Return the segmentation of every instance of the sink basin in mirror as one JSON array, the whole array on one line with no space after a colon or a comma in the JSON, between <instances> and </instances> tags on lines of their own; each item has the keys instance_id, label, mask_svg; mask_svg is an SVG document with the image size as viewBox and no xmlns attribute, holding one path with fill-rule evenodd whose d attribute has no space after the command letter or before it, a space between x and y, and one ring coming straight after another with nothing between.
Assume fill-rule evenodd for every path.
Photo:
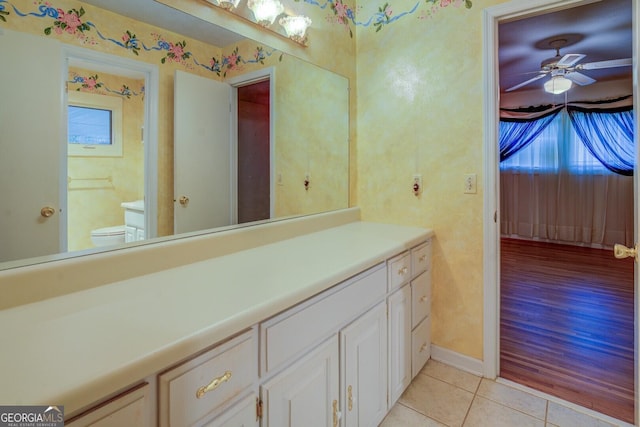
<instances>
[{"instance_id":1,"label":"sink basin in mirror","mask_svg":"<svg viewBox=\"0 0 640 427\"><path fill-rule=\"evenodd\" d=\"M150 0L131 2L123 0L64 1L64 13L57 12L56 1L37 5L29 0L0 1L7 13L0 23L0 44L5 53L13 52L12 67L0 66L3 84L0 93L0 141L3 151L0 162L0 192L7 203L0 213L0 269L164 241L175 236L201 233L348 207L348 140L349 130L348 79L265 45ZM204 122L178 124L179 116L194 116L191 94L177 96L175 84L181 74L227 85L234 106L228 136L221 139L227 151L218 156L229 160L223 166L195 146L195 160L182 166L176 160L179 147L193 140L176 134L180 128L194 129ZM109 120L108 145L120 134L122 152L99 154L88 137L66 131L76 116L67 106L108 111L111 117L122 116L121 125ZM190 175L191 183L207 190L226 187L225 197L213 194L215 208L227 213L213 221L210 207L203 212L204 222L178 226L179 214L207 206L193 189L173 193L179 178ZM128 243L96 247L91 238L95 231L120 227ZM144 225L125 228L125 206L143 199ZM80 24L73 32L62 24L61 14L75 14ZM259 186L255 177L267 159ZM186 101L183 106L173 108L179 97ZM213 169L219 174L212 178L204 173ZM257 199L262 199L262 209L254 210ZM257 150L258 139L269 147ZM252 162L259 152L262 166ZM127 18L114 12L119 6ZM255 125L255 117L261 117L262 124ZM115 100L117 106L103 104ZM221 140L219 131L212 137Z\"/></svg>"}]
</instances>

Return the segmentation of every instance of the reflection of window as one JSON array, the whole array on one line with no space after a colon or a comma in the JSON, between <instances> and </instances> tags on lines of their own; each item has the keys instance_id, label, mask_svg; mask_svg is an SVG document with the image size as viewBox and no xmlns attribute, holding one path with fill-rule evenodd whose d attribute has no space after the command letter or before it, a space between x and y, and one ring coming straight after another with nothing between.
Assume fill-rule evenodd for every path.
<instances>
[{"instance_id":1,"label":"reflection of window","mask_svg":"<svg viewBox=\"0 0 640 427\"><path fill-rule=\"evenodd\" d=\"M113 157L122 156L122 98L76 91L68 93L68 124L67 128L68 138L68 154L72 156L109 156Z\"/></svg>"}]
</instances>

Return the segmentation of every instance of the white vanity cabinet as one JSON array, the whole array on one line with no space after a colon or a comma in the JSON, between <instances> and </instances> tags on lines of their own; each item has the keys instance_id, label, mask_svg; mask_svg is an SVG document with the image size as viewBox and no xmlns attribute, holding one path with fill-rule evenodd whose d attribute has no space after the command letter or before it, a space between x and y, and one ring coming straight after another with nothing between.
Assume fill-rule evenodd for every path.
<instances>
[{"instance_id":1,"label":"white vanity cabinet","mask_svg":"<svg viewBox=\"0 0 640 427\"><path fill-rule=\"evenodd\" d=\"M412 378L411 362L412 356L411 341L412 343L412 332L411 323L412 315L411 288L408 283L401 288L393 292L387 299L388 309L388 324L389 332L388 336L389 348L389 391L389 407L393 406L411 382Z\"/></svg>"},{"instance_id":2,"label":"white vanity cabinet","mask_svg":"<svg viewBox=\"0 0 640 427\"><path fill-rule=\"evenodd\" d=\"M114 398L71 419L65 421L65 426L76 427L116 427L129 426L152 427L151 415L152 406L150 401L153 394L149 383L144 383Z\"/></svg>"},{"instance_id":3,"label":"white vanity cabinet","mask_svg":"<svg viewBox=\"0 0 640 427\"><path fill-rule=\"evenodd\" d=\"M386 305L383 301L346 327L340 332L341 342L341 390L344 396L341 406L344 421L342 425L346 427L377 427L387 413L387 324Z\"/></svg>"},{"instance_id":4,"label":"white vanity cabinet","mask_svg":"<svg viewBox=\"0 0 640 427\"><path fill-rule=\"evenodd\" d=\"M145 220L144 205L144 200L137 200L139 201L121 203L121 205L124 209L124 214L125 242L133 242L143 240L145 239L145 229L144 224Z\"/></svg>"},{"instance_id":5,"label":"white vanity cabinet","mask_svg":"<svg viewBox=\"0 0 640 427\"><path fill-rule=\"evenodd\" d=\"M412 319L411 323L412 333L411 343L412 353L412 379L416 376L429 359L431 354L431 318L430 314L432 297L431 296L431 260L432 252L431 239L411 250L412 264L411 298L412 300Z\"/></svg>"},{"instance_id":6,"label":"white vanity cabinet","mask_svg":"<svg viewBox=\"0 0 640 427\"><path fill-rule=\"evenodd\" d=\"M257 330L252 329L206 352L162 373L158 376L159 410L159 426L164 427L176 427L210 425L221 426L230 426L235 424L234 420L251 418L254 426L258 424L256 414L258 352L257 351ZM241 404L248 399L253 402L252 417L248 416L248 409Z\"/></svg>"},{"instance_id":7,"label":"white vanity cabinet","mask_svg":"<svg viewBox=\"0 0 640 427\"><path fill-rule=\"evenodd\" d=\"M387 325L385 300L387 284L386 267L382 263L261 324L261 374L264 379L261 389L264 410L263 427L352 426L377 426L387 413Z\"/></svg>"},{"instance_id":8,"label":"white vanity cabinet","mask_svg":"<svg viewBox=\"0 0 640 427\"><path fill-rule=\"evenodd\" d=\"M292 427L296 426L305 427L337 427L339 422L339 349L338 336L335 334L293 364L263 384L261 388L263 411L262 427Z\"/></svg>"}]
</instances>

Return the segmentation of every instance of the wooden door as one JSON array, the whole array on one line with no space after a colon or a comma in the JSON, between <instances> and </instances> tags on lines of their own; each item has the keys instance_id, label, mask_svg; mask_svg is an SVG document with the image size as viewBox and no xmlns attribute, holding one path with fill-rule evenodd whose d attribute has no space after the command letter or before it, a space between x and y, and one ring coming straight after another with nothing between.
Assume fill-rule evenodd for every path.
<instances>
[{"instance_id":1,"label":"wooden door","mask_svg":"<svg viewBox=\"0 0 640 427\"><path fill-rule=\"evenodd\" d=\"M65 177L60 175L64 169L63 116L63 61L60 43L49 38L5 30L0 33L0 49L5 59L0 67L0 128L0 195L2 202L0 213L0 262L57 253L66 249L60 233L65 213L61 201L60 187ZM40 210L50 208L50 212Z\"/></svg>"},{"instance_id":2,"label":"wooden door","mask_svg":"<svg viewBox=\"0 0 640 427\"><path fill-rule=\"evenodd\" d=\"M339 361L338 338L334 336L322 344L301 360L264 384L262 388L262 395L265 412L262 427L335 427L334 418L338 421L339 403Z\"/></svg>"},{"instance_id":3,"label":"wooden door","mask_svg":"<svg viewBox=\"0 0 640 427\"><path fill-rule=\"evenodd\" d=\"M387 413L387 328L386 305L383 301L341 331L341 387L344 398L342 408L345 427L374 427L378 426Z\"/></svg>"},{"instance_id":4,"label":"wooden door","mask_svg":"<svg viewBox=\"0 0 640 427\"><path fill-rule=\"evenodd\" d=\"M181 71L176 71L174 85L174 231L175 234L229 225L232 223L230 146L231 140L230 126L231 120L230 108L231 88L227 84Z\"/></svg>"}]
</instances>

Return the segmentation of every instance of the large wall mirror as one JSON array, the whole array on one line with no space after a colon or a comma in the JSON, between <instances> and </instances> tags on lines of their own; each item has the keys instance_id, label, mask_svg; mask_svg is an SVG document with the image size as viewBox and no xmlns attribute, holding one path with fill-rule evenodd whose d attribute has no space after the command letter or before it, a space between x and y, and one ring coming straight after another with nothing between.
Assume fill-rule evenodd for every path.
<instances>
[{"instance_id":1,"label":"large wall mirror","mask_svg":"<svg viewBox=\"0 0 640 427\"><path fill-rule=\"evenodd\" d=\"M0 147L0 192L5 202L0 210L0 269L113 250L237 226L345 208L349 202L349 108L348 79L334 73L151 0L63 0L37 4L30 0L3 0L4 21L0 21L0 46L7 59L0 68Z\"/></svg>"}]
</instances>

